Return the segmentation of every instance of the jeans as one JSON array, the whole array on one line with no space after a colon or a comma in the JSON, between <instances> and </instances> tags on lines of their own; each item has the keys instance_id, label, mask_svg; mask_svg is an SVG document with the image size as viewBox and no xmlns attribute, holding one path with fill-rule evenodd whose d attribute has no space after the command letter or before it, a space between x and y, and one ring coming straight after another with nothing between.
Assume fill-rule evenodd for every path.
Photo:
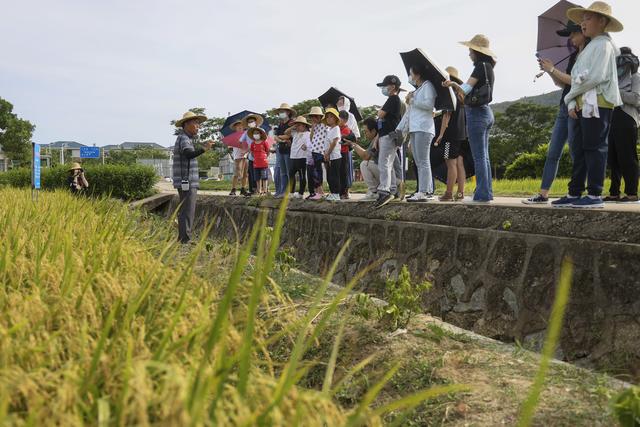
<instances>
[{"instance_id":1,"label":"jeans","mask_svg":"<svg viewBox=\"0 0 640 427\"><path fill-rule=\"evenodd\" d=\"M360 169L362 177L365 182L367 186L368 193L377 193L377 189L379 185L380 181L380 175L378 165L372 160L367 161L363 160L360 164Z\"/></svg>"},{"instance_id":2,"label":"jeans","mask_svg":"<svg viewBox=\"0 0 640 427\"><path fill-rule=\"evenodd\" d=\"M278 191L279 191L281 185L280 168L280 154L276 148L276 159L273 170L273 176L272 176L274 184L275 190L275 195L279 195Z\"/></svg>"},{"instance_id":3,"label":"jeans","mask_svg":"<svg viewBox=\"0 0 640 427\"><path fill-rule=\"evenodd\" d=\"M330 160L328 169L327 174L327 178L329 185L331 194L339 194L341 187L340 173L342 158L339 158L335 160Z\"/></svg>"},{"instance_id":4,"label":"jeans","mask_svg":"<svg viewBox=\"0 0 640 427\"><path fill-rule=\"evenodd\" d=\"M473 200L480 201L488 201L493 200L492 183L492 176L491 165L489 155L489 136L490 130L494 123L494 116L491 109L487 104L479 107L467 107L465 110L466 114L468 134L470 146L474 162L476 179L476 188L474 193Z\"/></svg>"},{"instance_id":5,"label":"jeans","mask_svg":"<svg viewBox=\"0 0 640 427\"><path fill-rule=\"evenodd\" d=\"M637 196L638 188L638 172L639 168L636 147L638 139L638 129L635 120L619 107L614 110L610 129L608 149L608 162L611 169L611 184L609 192L611 196L620 196L621 179L624 179L625 185L625 194L628 196Z\"/></svg>"},{"instance_id":6,"label":"jeans","mask_svg":"<svg viewBox=\"0 0 640 427\"><path fill-rule=\"evenodd\" d=\"M433 185L430 158L430 152L431 142L434 136L432 134L425 132L410 132L410 142L414 160L418 171L418 192L425 194L429 194L433 193Z\"/></svg>"},{"instance_id":7,"label":"jeans","mask_svg":"<svg viewBox=\"0 0 640 427\"><path fill-rule=\"evenodd\" d=\"M397 180L394 162L400 164L397 153L397 148L391 139L387 136L384 136L379 139L379 156L378 163L380 174L380 184L378 188L378 193L383 194L395 194L397 190Z\"/></svg>"},{"instance_id":8,"label":"jeans","mask_svg":"<svg viewBox=\"0 0 640 427\"><path fill-rule=\"evenodd\" d=\"M300 178L299 193L302 194L304 193L306 186L306 169L307 167L306 162L306 158L301 159L291 159L291 170L288 179L289 179L290 191L292 194L295 193L296 181L296 174L298 174Z\"/></svg>"},{"instance_id":9,"label":"jeans","mask_svg":"<svg viewBox=\"0 0 640 427\"><path fill-rule=\"evenodd\" d=\"M290 174L291 169L291 165L290 154L288 153L284 154L279 152L278 153L276 160L279 167L280 175L280 179L279 186L276 187L276 195L282 195L286 192L288 183L288 178Z\"/></svg>"},{"instance_id":10,"label":"jeans","mask_svg":"<svg viewBox=\"0 0 640 427\"><path fill-rule=\"evenodd\" d=\"M178 215L179 243L187 243L191 240L193 223L194 223L196 205L197 195L197 188L190 188L187 192L180 189L178 191L180 202L180 207Z\"/></svg>"},{"instance_id":11,"label":"jeans","mask_svg":"<svg viewBox=\"0 0 640 427\"><path fill-rule=\"evenodd\" d=\"M574 128L568 124L573 120L568 115L567 107L563 102L560 106L555 122L542 175L541 189L546 191L550 189L554 180L556 177L560 161L565 144L568 140L570 147L573 142L574 132Z\"/></svg>"},{"instance_id":12,"label":"jeans","mask_svg":"<svg viewBox=\"0 0 640 427\"><path fill-rule=\"evenodd\" d=\"M572 147L573 157L573 163L572 176L569 185L569 195L575 197L581 196L585 189L585 179L587 183L587 194L593 196L601 196L604 184L606 170L608 149L608 138L612 113L612 109L599 108L600 118L584 118L578 111L578 120L574 120L575 142Z\"/></svg>"}]
</instances>

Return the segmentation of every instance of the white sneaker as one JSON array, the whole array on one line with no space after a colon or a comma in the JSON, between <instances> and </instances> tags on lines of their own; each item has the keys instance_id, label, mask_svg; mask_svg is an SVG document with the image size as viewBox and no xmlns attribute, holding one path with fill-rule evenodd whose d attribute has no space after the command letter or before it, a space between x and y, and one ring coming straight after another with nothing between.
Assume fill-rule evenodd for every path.
<instances>
[{"instance_id":1,"label":"white sneaker","mask_svg":"<svg viewBox=\"0 0 640 427\"><path fill-rule=\"evenodd\" d=\"M341 199L339 194L330 194L327 198L326 200L335 202L336 200L337 202L341 201Z\"/></svg>"},{"instance_id":2,"label":"white sneaker","mask_svg":"<svg viewBox=\"0 0 640 427\"><path fill-rule=\"evenodd\" d=\"M407 202L426 202L429 200L427 196L424 194L420 192L417 192L407 199Z\"/></svg>"},{"instance_id":3,"label":"white sneaker","mask_svg":"<svg viewBox=\"0 0 640 427\"><path fill-rule=\"evenodd\" d=\"M370 201L375 201L379 198L378 197L377 193L368 192L361 200L361 201L372 202Z\"/></svg>"},{"instance_id":4,"label":"white sneaker","mask_svg":"<svg viewBox=\"0 0 640 427\"><path fill-rule=\"evenodd\" d=\"M302 199L303 197L303 195L299 193L295 193L291 196L294 198L298 199Z\"/></svg>"}]
</instances>

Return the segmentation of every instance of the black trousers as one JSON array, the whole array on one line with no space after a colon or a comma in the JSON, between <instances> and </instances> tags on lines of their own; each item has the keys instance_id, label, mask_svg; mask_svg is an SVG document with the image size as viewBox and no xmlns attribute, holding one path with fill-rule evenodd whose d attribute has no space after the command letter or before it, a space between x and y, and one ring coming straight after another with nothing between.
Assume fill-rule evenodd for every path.
<instances>
[{"instance_id":1,"label":"black trousers","mask_svg":"<svg viewBox=\"0 0 640 427\"><path fill-rule=\"evenodd\" d=\"M248 174L249 192L254 193L255 193L257 186L254 171L253 160L249 160L248 163Z\"/></svg>"},{"instance_id":2,"label":"black trousers","mask_svg":"<svg viewBox=\"0 0 640 427\"><path fill-rule=\"evenodd\" d=\"M608 155L608 163L611 169L611 183L609 192L611 196L620 196L621 179L624 179L625 187L625 194L629 196L637 196L638 188L639 167L636 147L638 140L638 129L634 119L619 107L614 110L611 125L609 136Z\"/></svg>"},{"instance_id":3,"label":"black trousers","mask_svg":"<svg viewBox=\"0 0 640 427\"><path fill-rule=\"evenodd\" d=\"M585 188L585 180L588 195L595 196L601 196L605 178L607 162L608 144L608 139L612 114L612 109L599 108L600 118L584 118L579 111L577 120L573 121L574 130L574 144L570 145L573 155L573 162L572 175L569 185L569 196L581 196Z\"/></svg>"},{"instance_id":4,"label":"black trousers","mask_svg":"<svg viewBox=\"0 0 640 427\"><path fill-rule=\"evenodd\" d=\"M338 158L337 160L330 160L327 173L327 180L329 184L331 194L339 194L342 187L340 175L340 171L342 166L342 158Z\"/></svg>"},{"instance_id":5,"label":"black trousers","mask_svg":"<svg viewBox=\"0 0 640 427\"><path fill-rule=\"evenodd\" d=\"M341 157L340 172L340 190L339 195L346 195L349 188L348 186L349 162L349 153L341 153L342 159Z\"/></svg>"},{"instance_id":6,"label":"black trousers","mask_svg":"<svg viewBox=\"0 0 640 427\"><path fill-rule=\"evenodd\" d=\"M180 202L180 207L178 215L179 235L179 239L180 243L187 243L191 240L192 234L192 229L194 221L197 196L197 188L191 188L187 192L180 189L178 191Z\"/></svg>"},{"instance_id":7,"label":"black trousers","mask_svg":"<svg viewBox=\"0 0 640 427\"><path fill-rule=\"evenodd\" d=\"M291 168L289 174L289 178L290 192L292 195L295 191L296 183L296 175L299 175L299 193L302 194L304 193L306 186L306 159L291 159Z\"/></svg>"}]
</instances>

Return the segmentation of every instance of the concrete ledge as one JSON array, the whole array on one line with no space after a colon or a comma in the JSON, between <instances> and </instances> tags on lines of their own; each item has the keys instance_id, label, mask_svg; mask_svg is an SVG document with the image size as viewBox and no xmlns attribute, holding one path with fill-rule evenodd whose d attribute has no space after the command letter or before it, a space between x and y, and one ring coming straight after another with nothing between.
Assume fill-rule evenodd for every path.
<instances>
[{"instance_id":1,"label":"concrete ledge","mask_svg":"<svg viewBox=\"0 0 640 427\"><path fill-rule=\"evenodd\" d=\"M371 272L359 286L366 291L381 297L386 278L395 276L405 264L415 280L430 280L434 288L423 296L424 310L450 323L488 337L508 342L517 339L529 348L541 348L562 262L565 257L573 260L575 267L573 286L557 357L563 360L625 372L640 380L640 229L635 222L638 217L636 213L539 209L523 207L427 204L391 204L379 210L366 203L314 203L292 200L288 210L282 236L282 246L290 249L297 260L297 267L314 275L323 275L347 240L352 241L338 267L334 280L338 284L346 283L356 272L376 261L383 260L383 264ZM217 238L236 239L235 226L243 234L248 232L262 212L267 213L269 224L273 224L279 201L212 196L201 196L197 204L196 226L214 221L212 232ZM177 195L165 209L168 214L177 206Z\"/></svg>"}]
</instances>

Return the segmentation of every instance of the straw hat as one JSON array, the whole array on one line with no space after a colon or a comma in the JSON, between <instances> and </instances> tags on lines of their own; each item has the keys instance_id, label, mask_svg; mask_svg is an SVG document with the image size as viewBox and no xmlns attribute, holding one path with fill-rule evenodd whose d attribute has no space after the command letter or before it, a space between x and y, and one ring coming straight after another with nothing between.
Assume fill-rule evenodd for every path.
<instances>
[{"instance_id":1,"label":"straw hat","mask_svg":"<svg viewBox=\"0 0 640 427\"><path fill-rule=\"evenodd\" d=\"M315 106L311 108L310 112L305 115L309 116L324 116L324 113L321 107Z\"/></svg>"},{"instance_id":2,"label":"straw hat","mask_svg":"<svg viewBox=\"0 0 640 427\"><path fill-rule=\"evenodd\" d=\"M232 123L231 122L230 128L232 128L232 130L235 126L240 124L241 126L243 123L243 121L242 120L238 120L236 121Z\"/></svg>"},{"instance_id":3,"label":"straw hat","mask_svg":"<svg viewBox=\"0 0 640 427\"><path fill-rule=\"evenodd\" d=\"M451 80L452 80L460 84L462 84L462 80L460 79L458 70L454 67L453 66L449 66L445 68L445 70L449 75Z\"/></svg>"},{"instance_id":4,"label":"straw hat","mask_svg":"<svg viewBox=\"0 0 640 427\"><path fill-rule=\"evenodd\" d=\"M177 120L176 119L175 126L178 127L182 127L182 125L186 122L190 120L194 120L194 119L198 120L198 123L201 123L207 120L207 117L203 115L199 115L190 111L189 111L185 113L184 113L181 119Z\"/></svg>"},{"instance_id":5,"label":"straw hat","mask_svg":"<svg viewBox=\"0 0 640 427\"><path fill-rule=\"evenodd\" d=\"M276 111L288 111L290 112L292 116L297 116L297 112L286 103L282 103L279 108L276 108Z\"/></svg>"},{"instance_id":6,"label":"straw hat","mask_svg":"<svg viewBox=\"0 0 640 427\"><path fill-rule=\"evenodd\" d=\"M264 121L264 120L262 116L257 114L250 114L248 115L242 119L242 125L246 128L248 128L248 121L253 118L256 122L256 127L261 127Z\"/></svg>"},{"instance_id":7,"label":"straw hat","mask_svg":"<svg viewBox=\"0 0 640 427\"><path fill-rule=\"evenodd\" d=\"M296 118L292 125L292 127L298 124L303 124L307 126L307 127L311 127L312 126L311 124L307 122L306 118L304 116L300 116Z\"/></svg>"},{"instance_id":8,"label":"straw hat","mask_svg":"<svg viewBox=\"0 0 640 427\"><path fill-rule=\"evenodd\" d=\"M477 34L469 41L464 41L459 43L470 48L471 49L487 55L491 57L495 60L497 60L497 57L490 48L490 41L486 36L481 34Z\"/></svg>"},{"instance_id":9,"label":"straw hat","mask_svg":"<svg viewBox=\"0 0 640 427\"><path fill-rule=\"evenodd\" d=\"M621 32L624 28L622 23L612 15L612 9L610 5L601 1L595 1L587 8L578 7L567 9L567 17L571 20L577 23L581 23L583 20L583 14L586 12L591 12L599 14L608 18L610 21L604 31L607 32Z\"/></svg>"},{"instance_id":10,"label":"straw hat","mask_svg":"<svg viewBox=\"0 0 640 427\"><path fill-rule=\"evenodd\" d=\"M331 114L332 115L339 121L339 114L337 110L333 108L327 108L323 119L323 123L326 124L327 124L326 122L327 116Z\"/></svg>"},{"instance_id":11,"label":"straw hat","mask_svg":"<svg viewBox=\"0 0 640 427\"><path fill-rule=\"evenodd\" d=\"M249 138L253 139L254 134L257 132L261 134L262 138L262 140L266 140L267 139L267 135L266 131L262 128L261 127L258 127L254 128L250 128L247 132L247 136L248 134Z\"/></svg>"},{"instance_id":12,"label":"straw hat","mask_svg":"<svg viewBox=\"0 0 640 427\"><path fill-rule=\"evenodd\" d=\"M68 171L81 170L82 170L82 166L79 163L75 162L74 163L73 162L68 170Z\"/></svg>"}]
</instances>

